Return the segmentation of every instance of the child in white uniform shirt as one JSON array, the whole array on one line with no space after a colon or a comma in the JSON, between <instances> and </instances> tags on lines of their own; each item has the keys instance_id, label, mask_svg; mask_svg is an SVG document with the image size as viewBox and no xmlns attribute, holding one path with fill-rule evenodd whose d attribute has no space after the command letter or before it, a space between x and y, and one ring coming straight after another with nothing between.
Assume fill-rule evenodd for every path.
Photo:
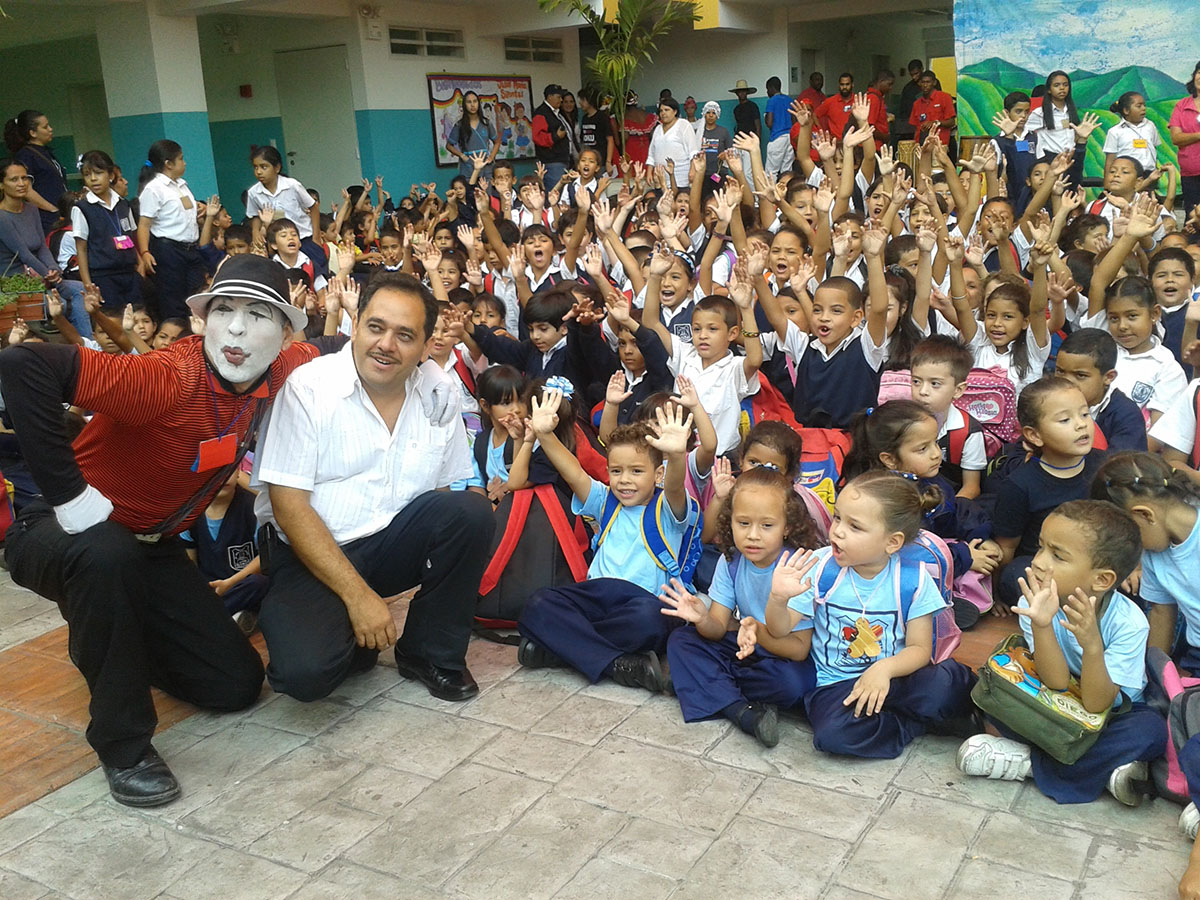
<instances>
[{"instance_id":1,"label":"child in white uniform shirt","mask_svg":"<svg viewBox=\"0 0 1200 900\"><path fill-rule=\"evenodd\" d=\"M188 318L190 314L184 301L203 286L207 276L207 269L198 248L199 230L196 199L183 178L186 167L182 147L174 141L165 139L154 142L148 150L147 163L140 178L140 217L137 235L138 252L143 270L153 276L158 293L159 309L162 318Z\"/></svg>"},{"instance_id":2,"label":"child in white uniform shirt","mask_svg":"<svg viewBox=\"0 0 1200 900\"><path fill-rule=\"evenodd\" d=\"M1148 173L1157 166L1157 148L1161 142L1157 126L1146 118L1146 103L1143 95L1134 90L1122 94L1109 110L1120 115L1122 119L1107 133L1103 147L1106 169L1114 159L1120 156L1128 156L1137 160Z\"/></svg>"}]
</instances>

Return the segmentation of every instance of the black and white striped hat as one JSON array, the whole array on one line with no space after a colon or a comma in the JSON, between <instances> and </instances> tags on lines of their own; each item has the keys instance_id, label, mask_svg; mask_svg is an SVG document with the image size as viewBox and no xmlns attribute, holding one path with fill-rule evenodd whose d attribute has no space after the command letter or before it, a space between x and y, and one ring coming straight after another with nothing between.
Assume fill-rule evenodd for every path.
<instances>
[{"instance_id":1,"label":"black and white striped hat","mask_svg":"<svg viewBox=\"0 0 1200 900\"><path fill-rule=\"evenodd\" d=\"M308 325L308 317L304 310L293 306L288 300L290 292L285 269L279 263L264 257L252 254L243 254L226 258L218 269L208 290L191 296L187 302L192 312L202 318L206 318L210 302L217 297L261 300L279 307L295 331L300 332Z\"/></svg>"}]
</instances>

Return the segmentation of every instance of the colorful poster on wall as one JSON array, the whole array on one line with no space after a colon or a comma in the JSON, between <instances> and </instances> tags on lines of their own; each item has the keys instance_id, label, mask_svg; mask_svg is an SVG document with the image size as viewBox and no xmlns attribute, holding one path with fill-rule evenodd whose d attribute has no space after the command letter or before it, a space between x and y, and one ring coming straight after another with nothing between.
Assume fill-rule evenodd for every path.
<instances>
[{"instance_id":1,"label":"colorful poster on wall","mask_svg":"<svg viewBox=\"0 0 1200 900\"><path fill-rule=\"evenodd\" d=\"M437 166L457 166L460 162L446 150L447 142L462 117L462 98L468 91L479 96L482 114L502 139L497 158L512 159L525 159L534 157L531 120L533 113L531 78L526 76L465 75L439 73L427 74L427 78Z\"/></svg>"},{"instance_id":2,"label":"colorful poster on wall","mask_svg":"<svg viewBox=\"0 0 1200 900\"><path fill-rule=\"evenodd\" d=\"M1055 70L1066 71L1072 82L1072 96L1079 114L1094 112L1102 122L1087 144L1086 177L1101 177L1104 169L1103 135L1120 120L1109 108L1126 91L1140 92L1146 100L1147 118L1157 124L1162 138L1157 161L1177 163L1177 150L1170 141L1167 123L1176 102L1186 95L1184 81L1192 71L1197 53L1195 42L1181 39L1181 28L1195 17L1194 5L1186 0L1142 0L1135 6L1093 0L955 0L954 24L958 78L958 130L963 137L995 134L993 117L1003 109L1003 97L1012 90L1029 93Z\"/></svg>"}]
</instances>

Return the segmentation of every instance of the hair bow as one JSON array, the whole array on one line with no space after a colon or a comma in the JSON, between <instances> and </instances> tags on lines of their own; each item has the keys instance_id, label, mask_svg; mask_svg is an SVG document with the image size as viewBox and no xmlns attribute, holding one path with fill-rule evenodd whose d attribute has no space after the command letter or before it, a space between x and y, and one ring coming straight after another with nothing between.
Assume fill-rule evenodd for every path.
<instances>
[{"instance_id":1,"label":"hair bow","mask_svg":"<svg viewBox=\"0 0 1200 900\"><path fill-rule=\"evenodd\" d=\"M574 386L571 381L564 376L560 375L555 375L548 378L545 383L545 388L560 391L562 395L565 399L571 399L575 391Z\"/></svg>"}]
</instances>

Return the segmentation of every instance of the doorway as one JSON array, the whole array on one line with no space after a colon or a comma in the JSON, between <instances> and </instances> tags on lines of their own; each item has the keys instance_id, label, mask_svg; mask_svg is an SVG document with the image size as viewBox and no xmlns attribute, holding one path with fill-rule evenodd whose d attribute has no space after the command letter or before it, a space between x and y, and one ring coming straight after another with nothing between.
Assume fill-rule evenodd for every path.
<instances>
[{"instance_id":1,"label":"doorway","mask_svg":"<svg viewBox=\"0 0 1200 900\"><path fill-rule=\"evenodd\" d=\"M276 52L275 69L279 105L286 151L284 168L288 174L321 193L323 207L340 198L341 189L360 182L362 178L352 92L345 44L302 50Z\"/></svg>"}]
</instances>

